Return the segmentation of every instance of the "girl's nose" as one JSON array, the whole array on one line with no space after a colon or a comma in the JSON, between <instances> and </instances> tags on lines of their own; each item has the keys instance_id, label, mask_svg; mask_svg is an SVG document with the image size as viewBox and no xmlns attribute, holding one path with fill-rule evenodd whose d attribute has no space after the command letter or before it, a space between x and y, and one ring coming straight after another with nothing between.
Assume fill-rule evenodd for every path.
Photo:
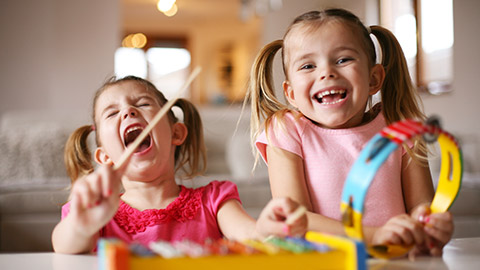
<instances>
[{"instance_id":1,"label":"girl's nose","mask_svg":"<svg viewBox=\"0 0 480 270\"><path fill-rule=\"evenodd\" d=\"M320 74L320 80L331 79L336 77L336 75L334 69L330 66L326 65L320 70L322 70Z\"/></svg>"},{"instance_id":2,"label":"girl's nose","mask_svg":"<svg viewBox=\"0 0 480 270\"><path fill-rule=\"evenodd\" d=\"M322 74L320 77L321 81L322 80L329 78L335 78L335 75L334 74L330 72L331 73Z\"/></svg>"},{"instance_id":3,"label":"girl's nose","mask_svg":"<svg viewBox=\"0 0 480 270\"><path fill-rule=\"evenodd\" d=\"M130 107L128 109L127 108L123 114L123 119L126 119L128 117L133 117L137 116L137 113L134 108Z\"/></svg>"}]
</instances>

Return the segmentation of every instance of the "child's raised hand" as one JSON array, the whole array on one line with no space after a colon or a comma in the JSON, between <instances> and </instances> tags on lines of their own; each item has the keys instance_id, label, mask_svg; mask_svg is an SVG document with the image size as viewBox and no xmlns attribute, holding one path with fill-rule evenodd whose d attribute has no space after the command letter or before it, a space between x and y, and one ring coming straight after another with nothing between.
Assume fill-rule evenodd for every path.
<instances>
[{"instance_id":1,"label":"child's raised hand","mask_svg":"<svg viewBox=\"0 0 480 270\"><path fill-rule=\"evenodd\" d=\"M299 235L303 236L307 230L308 221L305 212L298 211L298 209L302 210L303 206L289 198L276 198L271 200L263 210L258 219L257 224L257 230L264 238L271 235L282 236L286 236L290 235L299 236Z\"/></svg>"},{"instance_id":2,"label":"child's raised hand","mask_svg":"<svg viewBox=\"0 0 480 270\"><path fill-rule=\"evenodd\" d=\"M119 195L121 184L121 171L115 171L111 165L103 165L94 172L77 180L72 188L71 197L70 213L78 225L77 229L86 235L92 235L98 232L114 215L118 208L120 199Z\"/></svg>"},{"instance_id":3,"label":"child's raised hand","mask_svg":"<svg viewBox=\"0 0 480 270\"><path fill-rule=\"evenodd\" d=\"M426 240L424 244L417 247L416 253L424 254L428 254L434 256L441 256L443 248L450 240L452 236L454 229L453 218L450 212L438 213L430 213L430 210L427 204L417 207L412 213L412 217L420 222L423 226L424 231L426 235Z\"/></svg>"}]
</instances>

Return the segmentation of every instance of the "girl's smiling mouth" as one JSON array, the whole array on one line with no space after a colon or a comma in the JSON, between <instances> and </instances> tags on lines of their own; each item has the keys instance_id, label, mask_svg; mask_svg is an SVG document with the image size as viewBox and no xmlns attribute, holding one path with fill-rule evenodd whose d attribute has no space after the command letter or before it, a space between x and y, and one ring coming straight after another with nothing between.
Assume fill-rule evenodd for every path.
<instances>
[{"instance_id":1,"label":"girl's smiling mouth","mask_svg":"<svg viewBox=\"0 0 480 270\"><path fill-rule=\"evenodd\" d=\"M347 91L342 89L333 89L331 90L327 90L316 93L313 97L313 99L317 100L320 104L326 105L330 105L338 103L342 101L346 98L347 94Z\"/></svg>"},{"instance_id":2,"label":"girl's smiling mouth","mask_svg":"<svg viewBox=\"0 0 480 270\"><path fill-rule=\"evenodd\" d=\"M144 129L144 127L138 124L134 124L126 128L124 134L123 138L124 146L126 147L136 139L141 133ZM135 151L135 153L142 153L146 151L151 148L152 144L151 137L150 135L147 135L144 140L143 140Z\"/></svg>"}]
</instances>

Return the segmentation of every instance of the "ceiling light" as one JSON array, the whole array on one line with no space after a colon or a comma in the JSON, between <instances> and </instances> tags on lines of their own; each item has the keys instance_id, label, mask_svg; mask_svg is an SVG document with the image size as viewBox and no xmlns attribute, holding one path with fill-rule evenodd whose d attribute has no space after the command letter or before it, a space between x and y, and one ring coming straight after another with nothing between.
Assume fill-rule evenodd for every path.
<instances>
[{"instance_id":1,"label":"ceiling light","mask_svg":"<svg viewBox=\"0 0 480 270\"><path fill-rule=\"evenodd\" d=\"M159 0L157 3L157 9L162 12L164 13L172 9L172 8L175 4L176 0Z\"/></svg>"},{"instance_id":2,"label":"ceiling light","mask_svg":"<svg viewBox=\"0 0 480 270\"><path fill-rule=\"evenodd\" d=\"M164 12L165 15L169 17L171 17L175 15L177 13L178 9L177 5L175 3L170 10Z\"/></svg>"}]
</instances>

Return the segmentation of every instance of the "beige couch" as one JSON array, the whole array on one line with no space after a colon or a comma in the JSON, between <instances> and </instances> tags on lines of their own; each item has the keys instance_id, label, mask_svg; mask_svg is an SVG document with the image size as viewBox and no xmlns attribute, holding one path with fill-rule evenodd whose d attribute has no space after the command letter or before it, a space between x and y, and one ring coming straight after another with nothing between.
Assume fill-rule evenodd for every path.
<instances>
[{"instance_id":1,"label":"beige couch","mask_svg":"<svg viewBox=\"0 0 480 270\"><path fill-rule=\"evenodd\" d=\"M0 252L52 251L50 237L53 228L60 218L61 205L67 201L70 181L66 174L63 161L63 149L68 136L75 128L88 122L88 117L73 113L65 114L57 114L49 112L13 112L2 115L0 125ZM263 164L252 175L253 158L250 151L248 137L248 114L245 114L235 133L240 110L239 106L227 107L201 108L201 114L203 119L208 155L208 170L206 175L190 181L185 181L181 183L191 187L205 184L212 180L231 180L237 183L240 195L247 212L254 217L258 216L259 212L271 197L266 170Z\"/></svg>"},{"instance_id":2,"label":"beige couch","mask_svg":"<svg viewBox=\"0 0 480 270\"><path fill-rule=\"evenodd\" d=\"M53 228L60 218L60 206L67 200L69 183L63 164L63 147L68 135L77 127L88 122L88 116L79 113L59 114L48 112L14 112L1 115L0 127L0 252L51 251L50 235ZM252 175L250 171L253 163L248 136L249 111L244 114L235 132L241 109L237 106L229 107L200 108L205 127L205 137L208 150L209 168L206 176L190 181L182 182L186 185L197 186L212 180L231 180L237 183L240 195L246 209L252 216L257 217L259 212L271 197L266 168L261 161L259 170ZM465 148L466 171L462 191L452 209L456 226L455 237L463 237L480 236L480 174L475 167L478 163L479 144L472 138L463 141ZM439 170L435 162L432 167L434 173Z\"/></svg>"}]
</instances>

